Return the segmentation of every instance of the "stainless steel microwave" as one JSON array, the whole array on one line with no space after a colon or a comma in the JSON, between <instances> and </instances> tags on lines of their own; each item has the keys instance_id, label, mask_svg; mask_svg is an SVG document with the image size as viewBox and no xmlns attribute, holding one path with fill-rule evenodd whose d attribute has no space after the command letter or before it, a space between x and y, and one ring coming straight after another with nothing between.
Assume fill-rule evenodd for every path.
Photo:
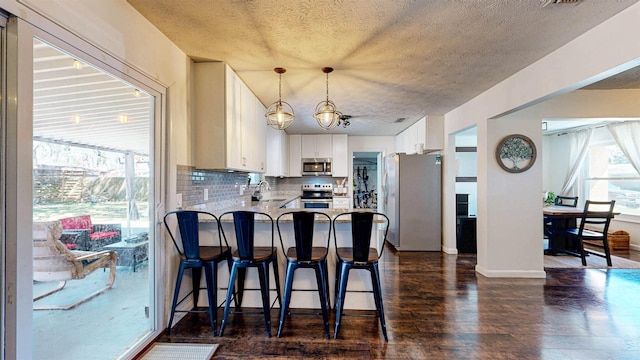
<instances>
[{"instance_id":1,"label":"stainless steel microwave","mask_svg":"<svg viewBox=\"0 0 640 360\"><path fill-rule=\"evenodd\" d=\"M331 159L325 159L303 158L302 161L302 175L306 176L310 176L331 175Z\"/></svg>"}]
</instances>

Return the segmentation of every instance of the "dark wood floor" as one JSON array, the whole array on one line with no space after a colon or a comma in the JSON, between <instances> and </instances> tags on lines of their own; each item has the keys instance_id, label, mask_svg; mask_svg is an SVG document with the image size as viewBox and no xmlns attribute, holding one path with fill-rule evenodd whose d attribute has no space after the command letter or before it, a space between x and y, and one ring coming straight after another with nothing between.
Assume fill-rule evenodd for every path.
<instances>
[{"instance_id":1,"label":"dark wood floor","mask_svg":"<svg viewBox=\"0 0 640 360\"><path fill-rule=\"evenodd\" d=\"M160 336L159 342L220 343L215 359L278 358L421 359L640 359L640 269L548 269L546 279L523 279L485 278L475 273L476 255L448 255L441 253L395 253L386 250L381 269L385 278L383 290L389 342L384 343L376 317L349 317L343 319L338 340L325 340L320 316L294 315L288 318L282 339L276 337L278 312L272 311L273 337L267 338L261 315L232 315L223 337L212 337L206 316L188 315L175 326L170 336ZM615 255L640 260L640 253L633 251L617 251Z\"/></svg>"}]
</instances>

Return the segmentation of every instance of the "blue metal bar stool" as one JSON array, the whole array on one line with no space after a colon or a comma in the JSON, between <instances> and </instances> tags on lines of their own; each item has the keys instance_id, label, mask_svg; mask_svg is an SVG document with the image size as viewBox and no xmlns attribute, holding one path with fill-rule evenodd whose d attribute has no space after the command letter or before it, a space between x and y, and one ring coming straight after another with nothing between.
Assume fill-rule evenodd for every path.
<instances>
[{"instance_id":1,"label":"blue metal bar stool","mask_svg":"<svg viewBox=\"0 0 640 360\"><path fill-rule=\"evenodd\" d=\"M282 249L287 261L287 265L285 277L284 304L280 310L280 319L277 336L281 336L290 303L292 290L299 290L292 288L295 270L299 268L311 268L315 270L317 286L322 312L326 338L330 339L328 315L328 310L330 306L327 273L327 257L331 234L331 217L324 213L312 211L290 211L282 214L276 219L276 223ZM290 223L294 233L295 246L285 249L281 228L285 228ZM326 238L315 229L317 219L326 221ZM316 243L314 247L314 237Z\"/></svg>"},{"instance_id":2,"label":"blue metal bar stool","mask_svg":"<svg viewBox=\"0 0 640 360\"><path fill-rule=\"evenodd\" d=\"M171 238L180 256L180 263L175 286L170 316L166 331L169 335L175 312L208 312L212 329L215 337L217 322L217 267L219 262L226 261L230 269L231 263L231 252L226 240L222 241L220 237L220 229L218 218L211 213L200 211L185 211L181 210L169 212L165 215L163 220L167 231ZM217 234L214 238L214 246L200 246L199 225L200 220L210 221L215 224ZM200 287L201 271L203 267L205 271L206 289L209 303L207 310L197 310ZM192 290L184 297L178 301L181 284L185 269L192 269ZM193 296L193 308L189 310L176 310L177 306L189 297L189 294ZM169 224L171 218L177 219L177 229L183 246L179 246Z\"/></svg>"},{"instance_id":3,"label":"blue metal bar stool","mask_svg":"<svg viewBox=\"0 0 640 360\"><path fill-rule=\"evenodd\" d=\"M271 320L270 313L271 307L269 294L270 290L269 283L269 264L273 265L277 296L277 300L281 307L280 287L277 257L277 250L274 246L274 222L272 217L266 213L249 211L229 211L219 216L220 224L224 223L223 219L232 216L235 231L236 249L232 254L232 262L224 312L219 335L222 336L230 310L230 303L234 292L236 277L238 281L238 289L235 293L236 307L241 307L244 290L259 290L257 289L244 289L244 283L247 269L251 267L257 268L259 277L264 319L268 337L271 337ZM270 246L254 246L254 231L256 216L263 218L271 227L271 233ZM226 241L226 235L221 224L221 234ZM239 310L233 313L241 313Z\"/></svg>"},{"instance_id":4,"label":"blue metal bar stool","mask_svg":"<svg viewBox=\"0 0 640 360\"><path fill-rule=\"evenodd\" d=\"M343 310L349 274L350 269L364 269L370 271L376 310L376 315L379 319L385 342L388 342L379 273L378 261L382 254L386 241L389 224L389 220L387 216L381 213L360 211L341 213L333 218L333 229L337 260L336 269L336 313L334 339L338 336L340 324L343 314ZM341 218L350 217L351 231L351 246L345 247L338 247L336 235L336 225ZM382 249L378 255L377 249L371 247L371 238L373 227L380 224L373 219L381 219L384 223L384 235Z\"/></svg>"}]
</instances>

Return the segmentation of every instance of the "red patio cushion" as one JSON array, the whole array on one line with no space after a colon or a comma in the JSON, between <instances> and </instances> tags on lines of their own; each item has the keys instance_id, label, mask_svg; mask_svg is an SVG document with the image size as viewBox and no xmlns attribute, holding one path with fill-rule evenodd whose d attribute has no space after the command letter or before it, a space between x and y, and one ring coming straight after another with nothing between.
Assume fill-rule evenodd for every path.
<instances>
[{"instance_id":1,"label":"red patio cushion","mask_svg":"<svg viewBox=\"0 0 640 360\"><path fill-rule=\"evenodd\" d=\"M78 216L60 219L62 226L63 230L72 230L87 229L93 232L92 227L91 219L90 215L84 215L82 216Z\"/></svg>"},{"instance_id":2,"label":"red patio cushion","mask_svg":"<svg viewBox=\"0 0 640 360\"><path fill-rule=\"evenodd\" d=\"M114 237L119 235L119 232L115 231L109 231L105 232L95 232L91 234L90 235L90 239L93 240L98 240L107 238Z\"/></svg>"}]
</instances>

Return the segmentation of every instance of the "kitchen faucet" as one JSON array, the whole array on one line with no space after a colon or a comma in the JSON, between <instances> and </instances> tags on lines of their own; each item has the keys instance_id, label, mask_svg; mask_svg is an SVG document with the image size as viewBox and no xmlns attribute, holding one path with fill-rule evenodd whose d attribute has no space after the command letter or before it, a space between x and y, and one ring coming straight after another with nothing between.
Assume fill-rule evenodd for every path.
<instances>
[{"instance_id":1,"label":"kitchen faucet","mask_svg":"<svg viewBox=\"0 0 640 360\"><path fill-rule=\"evenodd\" d=\"M257 187L252 196L252 201L260 201L262 198L262 190L264 186L265 191L269 191L270 187L269 183L265 180L260 180L258 184L257 183Z\"/></svg>"}]
</instances>

